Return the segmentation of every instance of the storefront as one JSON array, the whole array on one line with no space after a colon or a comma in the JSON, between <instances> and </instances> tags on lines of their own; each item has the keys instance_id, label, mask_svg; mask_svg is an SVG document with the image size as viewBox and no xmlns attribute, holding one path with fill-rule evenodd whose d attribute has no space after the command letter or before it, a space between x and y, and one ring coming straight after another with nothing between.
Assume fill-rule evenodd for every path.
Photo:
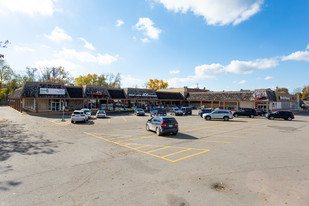
<instances>
[{"instance_id":1,"label":"storefront","mask_svg":"<svg viewBox=\"0 0 309 206\"><path fill-rule=\"evenodd\" d=\"M117 89L113 89L97 86L86 86L82 87L70 86L64 86L63 84L32 82L27 82L23 87L15 90L9 97L9 105L19 111L42 112L51 111L55 112L64 110L69 111L83 108L113 110L131 110L135 108L142 108L146 110L150 110L154 107L169 108L176 106L186 106L191 105L202 106L208 108L217 108L235 110L250 108L267 111L288 110L295 110L299 109L298 99L296 95L292 95L277 93L269 89L260 89L252 91L213 92L208 92L204 90L184 93L178 92L160 91L156 91L148 89L133 88Z\"/></svg>"}]
</instances>

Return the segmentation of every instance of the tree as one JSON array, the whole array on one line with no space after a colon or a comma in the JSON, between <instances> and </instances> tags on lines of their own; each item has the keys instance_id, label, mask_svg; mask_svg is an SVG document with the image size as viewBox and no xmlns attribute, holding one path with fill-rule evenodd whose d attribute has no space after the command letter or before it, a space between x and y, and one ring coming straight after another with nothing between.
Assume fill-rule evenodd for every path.
<instances>
[{"instance_id":1,"label":"tree","mask_svg":"<svg viewBox=\"0 0 309 206\"><path fill-rule=\"evenodd\" d=\"M0 48L7 48L7 46L10 42L7 40L5 41L0 41ZM3 59L4 57L4 55L2 54L0 54L0 61L2 57Z\"/></svg>"},{"instance_id":2,"label":"tree","mask_svg":"<svg viewBox=\"0 0 309 206\"><path fill-rule=\"evenodd\" d=\"M276 92L281 93L289 94L289 93L288 89L283 87L283 88L276 87Z\"/></svg>"},{"instance_id":3,"label":"tree","mask_svg":"<svg viewBox=\"0 0 309 206\"><path fill-rule=\"evenodd\" d=\"M302 90L302 95L301 99L304 100L308 100L309 98L308 99L309 91L309 86L304 86L304 88Z\"/></svg>"},{"instance_id":4,"label":"tree","mask_svg":"<svg viewBox=\"0 0 309 206\"><path fill-rule=\"evenodd\" d=\"M72 79L70 76L69 72L68 72L63 68L65 67L60 66L58 67L46 67L42 69L41 70L41 75L39 79L39 81L44 82L61 83L65 84L69 84L72 80Z\"/></svg>"},{"instance_id":5,"label":"tree","mask_svg":"<svg viewBox=\"0 0 309 206\"><path fill-rule=\"evenodd\" d=\"M10 67L11 66L6 65L3 59L2 61L1 59L0 64L0 89L2 89L5 83L6 83L14 76L14 72L13 71Z\"/></svg>"},{"instance_id":6,"label":"tree","mask_svg":"<svg viewBox=\"0 0 309 206\"><path fill-rule=\"evenodd\" d=\"M26 81L30 82L33 82L37 80L38 78L38 70L39 69L35 68L26 67L26 70L25 75L22 76L22 79L23 83L28 82Z\"/></svg>"},{"instance_id":7,"label":"tree","mask_svg":"<svg viewBox=\"0 0 309 206\"><path fill-rule=\"evenodd\" d=\"M146 85L147 85L147 88L151 89L156 90L156 91L160 89L164 89L168 87L168 82L163 82L163 80L154 79L153 81L153 79L149 79L149 80Z\"/></svg>"},{"instance_id":8,"label":"tree","mask_svg":"<svg viewBox=\"0 0 309 206\"><path fill-rule=\"evenodd\" d=\"M121 80L120 74L118 73L117 75L111 74L103 74L98 76L97 74L89 74L85 76L82 76L82 75L76 78L75 79L75 85L80 86L89 85L98 86L102 86L110 88L120 88Z\"/></svg>"}]
</instances>

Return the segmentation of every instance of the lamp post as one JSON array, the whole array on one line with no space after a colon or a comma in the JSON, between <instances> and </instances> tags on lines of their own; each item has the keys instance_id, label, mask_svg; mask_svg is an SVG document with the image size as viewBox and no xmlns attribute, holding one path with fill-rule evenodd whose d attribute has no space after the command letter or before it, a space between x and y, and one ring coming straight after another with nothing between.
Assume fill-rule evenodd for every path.
<instances>
[{"instance_id":1,"label":"lamp post","mask_svg":"<svg viewBox=\"0 0 309 206\"><path fill-rule=\"evenodd\" d=\"M60 121L65 122L64 115L64 108L65 108L64 104L64 100L62 100L62 109L63 113L62 116L62 120Z\"/></svg>"}]
</instances>

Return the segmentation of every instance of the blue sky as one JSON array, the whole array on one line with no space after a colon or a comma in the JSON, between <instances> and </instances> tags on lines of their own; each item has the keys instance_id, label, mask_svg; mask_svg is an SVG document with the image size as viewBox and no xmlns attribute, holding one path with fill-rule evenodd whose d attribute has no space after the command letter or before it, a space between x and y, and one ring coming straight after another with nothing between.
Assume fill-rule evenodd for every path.
<instances>
[{"instance_id":1,"label":"blue sky","mask_svg":"<svg viewBox=\"0 0 309 206\"><path fill-rule=\"evenodd\" d=\"M92 73L121 73L122 79L122 87L144 87L145 83L151 78L163 79L169 83L169 87L205 87L213 91L249 89L283 87L287 87L291 92L295 89L309 84L309 0L292 1L284 0L222 0L218 1L206 0L100 0L26 0L22 1L14 0L0 0L0 16L1 20L0 41L8 40L12 43L6 48L2 48L0 52L4 54L7 62L14 70L22 73L26 67L63 66L75 77Z\"/></svg>"}]
</instances>

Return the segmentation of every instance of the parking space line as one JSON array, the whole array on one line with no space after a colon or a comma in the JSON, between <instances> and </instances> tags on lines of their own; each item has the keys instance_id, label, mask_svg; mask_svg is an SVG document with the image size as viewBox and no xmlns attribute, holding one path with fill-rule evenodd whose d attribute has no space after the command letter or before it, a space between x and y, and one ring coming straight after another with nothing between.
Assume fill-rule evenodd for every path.
<instances>
[{"instance_id":1,"label":"parking space line","mask_svg":"<svg viewBox=\"0 0 309 206\"><path fill-rule=\"evenodd\" d=\"M191 148L190 148L176 152L163 156L162 155L163 158L177 154L187 151L191 150Z\"/></svg>"},{"instance_id":2,"label":"parking space line","mask_svg":"<svg viewBox=\"0 0 309 206\"><path fill-rule=\"evenodd\" d=\"M165 146L163 147L149 151L148 152L150 153L164 149L169 148L171 147L169 146Z\"/></svg>"},{"instance_id":3,"label":"parking space line","mask_svg":"<svg viewBox=\"0 0 309 206\"><path fill-rule=\"evenodd\" d=\"M123 120L127 122L127 119L123 116L121 116Z\"/></svg>"},{"instance_id":4,"label":"parking space line","mask_svg":"<svg viewBox=\"0 0 309 206\"><path fill-rule=\"evenodd\" d=\"M162 159L172 162L176 162L181 160L184 159L201 154L209 151L211 150L205 149L192 148L182 147L169 146L161 145L152 145L138 144L130 143L124 144L117 142L112 141L109 139L104 138L100 136L96 135L92 133L84 132L85 134L101 139L118 145L132 149L149 155ZM180 158L176 160L174 160L166 158L168 156L169 156L183 152L188 151L190 150L193 150L202 151L197 153ZM167 149L170 148L183 149L180 151L176 152L163 156L157 155L152 153L152 152L161 150L166 149ZM129 145L140 145L140 147L150 147L150 146L155 147L160 147L160 148L150 151L147 152L147 151L140 150L138 149L139 147L133 147Z\"/></svg>"},{"instance_id":5,"label":"parking space line","mask_svg":"<svg viewBox=\"0 0 309 206\"><path fill-rule=\"evenodd\" d=\"M134 148L137 149L138 149L146 147L150 147L150 145L142 145L144 146L136 147Z\"/></svg>"},{"instance_id":6,"label":"parking space line","mask_svg":"<svg viewBox=\"0 0 309 206\"><path fill-rule=\"evenodd\" d=\"M108 119L108 124L111 124L111 119Z\"/></svg>"}]
</instances>

